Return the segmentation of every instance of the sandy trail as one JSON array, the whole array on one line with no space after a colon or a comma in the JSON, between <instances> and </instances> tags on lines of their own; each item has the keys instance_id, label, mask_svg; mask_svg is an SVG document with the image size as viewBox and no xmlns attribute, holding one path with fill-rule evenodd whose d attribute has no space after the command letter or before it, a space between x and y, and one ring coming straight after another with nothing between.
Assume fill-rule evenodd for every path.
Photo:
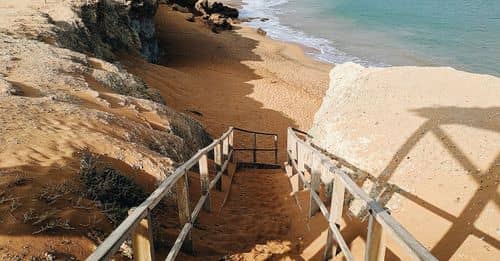
<instances>
[{"instance_id":1,"label":"sandy trail","mask_svg":"<svg viewBox=\"0 0 500 261\"><path fill-rule=\"evenodd\" d=\"M156 19L158 35L160 42L166 53L160 65L149 64L139 59L127 56L122 61L131 72L144 79L149 86L159 90L169 106L183 112L196 111L204 116L190 113L200 121L214 137L219 135L230 126L235 126L249 129L276 133L280 134L279 146L284 147L287 127L309 128L328 84L328 73L331 66L316 62L305 56L299 47L271 40L256 34L253 29L245 28L219 34L214 34L202 23L190 23L185 20L182 14L170 11L167 6L160 6ZM285 156L282 149L281 160Z\"/></svg>"},{"instance_id":2,"label":"sandy trail","mask_svg":"<svg viewBox=\"0 0 500 261\"><path fill-rule=\"evenodd\" d=\"M299 47L271 40L256 34L253 29L243 27L233 31L214 35L204 24L186 22L182 14L170 11L167 6L160 6L156 19L158 36L166 53L160 65L151 64L125 54L122 61L129 71L144 79L149 86L159 90L169 106L197 118L215 138L231 126L279 134L280 162L285 161L286 128L290 126L307 129L311 126L314 114L319 106L328 81L328 73L331 66L316 62L305 56ZM198 227L193 233L197 257L183 255L180 259L215 260L225 257L231 260L262 260L266 259L317 260L321 259L322 238L325 225L319 216L311 220L311 226L306 223L307 195L299 195L305 212L299 211L291 192L288 179L281 170L244 170L236 173L229 199L222 212L218 212L224 193L214 192L214 212L200 214ZM224 191L227 191L228 179L224 179Z\"/></svg>"},{"instance_id":3,"label":"sandy trail","mask_svg":"<svg viewBox=\"0 0 500 261\"><path fill-rule=\"evenodd\" d=\"M225 182L223 192L212 192L217 195L212 203L212 213L202 213L196 224L193 234L196 256L188 256L183 254L179 259L186 260L219 260L223 257L232 260L257 260L285 258L296 260L301 260L300 253L300 241L296 236L292 224L299 213L292 207L294 203L289 195L289 188L287 184L287 178L278 170L241 170L236 173L227 203L220 212L222 195L226 193L228 188L228 182Z\"/></svg>"}]
</instances>

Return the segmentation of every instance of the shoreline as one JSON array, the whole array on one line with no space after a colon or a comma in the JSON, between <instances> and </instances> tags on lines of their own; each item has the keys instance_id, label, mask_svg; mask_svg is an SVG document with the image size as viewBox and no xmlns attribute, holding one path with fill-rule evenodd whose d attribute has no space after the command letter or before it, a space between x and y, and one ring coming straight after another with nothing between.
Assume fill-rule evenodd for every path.
<instances>
[{"instance_id":1,"label":"shoreline","mask_svg":"<svg viewBox=\"0 0 500 261\"><path fill-rule=\"evenodd\" d=\"M203 116L191 115L202 122L212 135L217 136L235 121L244 110L253 111L257 110L257 116L249 116L249 118L263 118L266 112L258 110L264 108L272 111L287 120L277 120L279 128L273 124L257 124L259 120L240 122L240 127L279 132L283 138L288 125L306 129L311 126L314 114L319 107L329 82L328 74L333 65L320 62L307 55L300 45L286 42L259 35L254 28L241 24L236 24L234 30L215 34L199 21L192 23L185 21L185 14L170 10L169 5L161 5L156 18L157 32L160 43L165 49L176 48L165 55L158 65L149 64L129 56L122 60L128 70L144 79L149 86L159 90L169 105L180 111L200 110ZM222 98L231 99L236 92L252 100L257 104L245 109L234 102L229 102L232 111L226 110L224 114L218 109L204 106L207 100L223 104ZM211 90L224 97L209 97L198 93L200 86L208 85L216 88ZM172 90L164 87L159 78L171 76L178 81L175 87L171 84ZM178 79L181 75L190 79ZM190 88L178 88L179 84ZM220 122L216 122L216 117L221 117ZM230 86L233 81L238 86ZM192 42L199 41L200 46ZM157 71L153 76L150 71Z\"/></svg>"},{"instance_id":2,"label":"shoreline","mask_svg":"<svg viewBox=\"0 0 500 261\"><path fill-rule=\"evenodd\" d=\"M213 137L217 137L231 126L278 134L279 162L286 161L286 133L288 126L308 130L312 125L315 113L319 109L329 81L328 74L333 66L316 61L305 54L299 46L274 40L260 35L252 28L237 24L235 30L215 34L199 20L193 23L185 20L186 14L173 11L166 5L161 5L156 16L157 36L161 46L166 52L158 65L148 63L139 57L126 54L121 54L121 62L128 71L142 78L149 87L159 90L167 105L198 120ZM196 257L181 254L183 260L217 260L221 257L213 253L221 250L244 258L242 260L254 260L253 256L261 251L261 245L255 245L251 242L260 242L267 248L272 248L297 259L312 260L320 260L321 240L317 240L319 234L326 238L324 221L318 216L314 222L308 225L313 233L307 232L305 214L296 208L294 199L288 196L289 188L289 179L280 172L268 175L268 184L274 184L273 193L279 188L283 190L279 198L283 208L280 214L288 217L282 221L289 228L280 235L286 243L278 246L272 240L261 242L264 239L279 239L271 232L258 232L260 239L254 239L237 224L228 223L223 226L234 231L235 237L245 237L248 241L227 245L225 241L215 242L205 239L198 243L213 250L204 252ZM276 223L272 222L263 224L259 231L267 231L275 229ZM250 176L238 176L238 185L233 189L239 189L250 181L243 181ZM274 155L258 155L260 160L271 160ZM237 155L238 160L245 160L248 155ZM223 216L212 222L225 222ZM239 245L248 245L243 251L241 247L230 250ZM239 137L243 145L247 143L244 137ZM273 146L263 141L258 141L263 145ZM300 199L302 204L306 204L305 199ZM293 245L293 249L288 248L288 244Z\"/></svg>"},{"instance_id":3,"label":"shoreline","mask_svg":"<svg viewBox=\"0 0 500 261\"><path fill-rule=\"evenodd\" d=\"M383 68L405 66L430 67L450 67L459 71L477 74L489 75L499 77L500 72L491 66L491 61L482 64L468 60L460 60L457 53L430 52L415 44L403 41L385 31L375 31L371 32L365 28L356 29L342 20L336 21L334 17L330 17L325 22L315 21L314 25L302 26L294 25L294 16L301 13L294 13L294 9L281 2L277 5L271 4L262 8L261 3L255 5L246 3L241 0L226 0L225 2L238 7L240 11L245 9L246 18L255 17L269 18L274 16L278 17L265 22L261 22L254 20L244 24L254 28L261 28L268 32L268 36L273 39L303 46L306 54L316 60L334 65L352 62L368 67ZM337 29L333 29L333 34L337 36L332 38L330 33L314 29L316 27L328 28L328 23L339 24ZM476 57L482 57L482 53L475 53Z\"/></svg>"}]
</instances>

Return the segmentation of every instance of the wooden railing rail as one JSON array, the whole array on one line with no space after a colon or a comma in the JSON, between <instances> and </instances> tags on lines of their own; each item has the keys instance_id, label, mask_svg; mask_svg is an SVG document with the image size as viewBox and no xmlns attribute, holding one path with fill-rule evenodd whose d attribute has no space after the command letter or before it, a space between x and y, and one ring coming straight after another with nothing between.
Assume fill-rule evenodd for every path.
<instances>
[{"instance_id":1,"label":"wooden railing rail","mask_svg":"<svg viewBox=\"0 0 500 261\"><path fill-rule=\"evenodd\" d=\"M182 246L188 251L192 250L192 242L190 232L196 219L202 208L210 212L210 191L214 187L221 189L222 174L226 172L227 167L229 163L233 158L233 126L219 138L215 140L208 146L200 150L191 158L175 170L173 174L167 177L149 197L137 207L133 209L129 215L105 240L87 259L92 261L97 260L108 260L112 257L127 238L132 235L134 256L135 260L154 260L152 236L151 217L151 211L167 194L171 188L175 186L177 200L179 211L179 218L181 225L183 225L182 229L167 257L166 260L174 260ZM192 213L189 207L189 189L187 181L187 172L198 163L199 165L202 194ZM208 153L214 149L214 157L218 172L212 181L209 181L208 172Z\"/></svg>"},{"instance_id":2,"label":"wooden railing rail","mask_svg":"<svg viewBox=\"0 0 500 261\"><path fill-rule=\"evenodd\" d=\"M235 131L238 131L252 135L252 147L250 148L234 148L234 151L252 151L252 162L250 162L254 164L259 163L259 162L257 158L257 153L260 152L274 152L274 164L278 164L278 135L274 133L258 132L253 131L239 128L234 128ZM267 136L271 136L273 137L274 147L272 148L258 148L257 143L257 137L258 135Z\"/></svg>"},{"instance_id":3,"label":"wooden railing rail","mask_svg":"<svg viewBox=\"0 0 500 261\"><path fill-rule=\"evenodd\" d=\"M354 260L349 248L341 234L337 225L342 217L344 197L346 191L366 203L370 214L368 225L367 244L365 255L365 260L384 260L386 247L384 237L389 234L414 260L438 260L403 227L376 201L370 197L340 168L336 166L332 160L323 153L316 149L308 142L298 137L296 132L311 139L309 134L289 128L287 135L287 150L288 160L287 173L290 177L295 171L299 177L297 187L309 188L310 194L310 202L309 217L313 216L319 210L328 221L329 226L324 255L325 260L332 259L336 252L337 244L347 260ZM327 197L331 199L331 205L329 211L318 194L322 182L328 187L332 181L334 186L327 192ZM310 181L306 180L305 176L306 168L310 170ZM338 243L335 245L333 239Z\"/></svg>"},{"instance_id":4,"label":"wooden railing rail","mask_svg":"<svg viewBox=\"0 0 500 261\"><path fill-rule=\"evenodd\" d=\"M211 211L211 191L214 187L218 190L222 191L222 175L227 173L228 164L234 161L233 153L238 150L248 150L244 148L234 149L234 131L240 131L254 135L254 145L251 149L255 154L259 151L275 151L275 158L277 162L277 135L271 133L255 132L238 128L230 127L220 138L215 140L208 146L200 150L186 162L176 169L174 173L167 177L149 197L137 207L130 210L129 215L105 240L87 259L91 261L108 260L112 257L128 237L132 236L134 260L154 260L155 255L153 246L151 212L173 187L176 191L179 219L182 228L173 246L165 259L174 261L182 247L187 252L194 252L191 231L194 223L202 209L206 211ZM198 164L199 169L201 188L201 196L191 212L189 201L188 171ZM274 148L270 149L256 148L256 135L274 136ZM210 181L208 166L208 155L212 150L217 172L214 178ZM256 155L253 162L256 163Z\"/></svg>"}]
</instances>

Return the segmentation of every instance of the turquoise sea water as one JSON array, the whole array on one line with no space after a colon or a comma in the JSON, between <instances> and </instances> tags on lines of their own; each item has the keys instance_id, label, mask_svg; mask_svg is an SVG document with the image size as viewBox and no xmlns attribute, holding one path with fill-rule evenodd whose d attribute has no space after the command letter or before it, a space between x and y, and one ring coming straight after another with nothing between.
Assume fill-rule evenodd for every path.
<instances>
[{"instance_id":1,"label":"turquoise sea water","mask_svg":"<svg viewBox=\"0 0 500 261\"><path fill-rule=\"evenodd\" d=\"M241 14L247 17L264 17L272 19L268 21L253 20L250 25L264 28L271 37L299 43L307 47L311 55L321 60L334 63L353 61L366 65L384 66L393 65L420 65L449 66L466 71L500 75L500 0L242 0L246 3Z\"/></svg>"}]
</instances>

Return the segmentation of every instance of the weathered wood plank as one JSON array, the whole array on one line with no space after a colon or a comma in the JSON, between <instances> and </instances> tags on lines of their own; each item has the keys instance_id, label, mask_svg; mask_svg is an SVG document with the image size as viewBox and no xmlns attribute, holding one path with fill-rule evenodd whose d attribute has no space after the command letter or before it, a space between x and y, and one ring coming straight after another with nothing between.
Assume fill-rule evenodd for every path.
<instances>
[{"instance_id":1,"label":"weathered wood plank","mask_svg":"<svg viewBox=\"0 0 500 261\"><path fill-rule=\"evenodd\" d=\"M200 150L190 159L175 170L173 174L169 175L148 198L137 207L135 211L124 220L87 259L91 261L104 260L109 260L112 256L119 248L140 222L147 214L148 210L152 209L157 205L176 183L181 176L185 174L186 169L192 168L198 161L201 156L214 149L222 138L224 139L233 133L234 128L230 127L220 138L219 140L214 140L211 144Z\"/></svg>"},{"instance_id":2,"label":"weathered wood plank","mask_svg":"<svg viewBox=\"0 0 500 261\"><path fill-rule=\"evenodd\" d=\"M332 193L331 202L329 222L330 223L336 226L339 223L342 216L345 190L345 187L338 177L335 177L333 184L333 189ZM331 259L335 255L337 250L337 246L334 242L334 237L333 232L330 228L328 231L324 255L324 259L327 260Z\"/></svg>"},{"instance_id":3,"label":"weathered wood plank","mask_svg":"<svg viewBox=\"0 0 500 261\"><path fill-rule=\"evenodd\" d=\"M219 142L216 147L215 145L214 152L214 159L216 167L216 171L219 172L222 168L223 157L222 150L222 142ZM222 191L222 179L219 179L216 184L216 189L220 191Z\"/></svg>"},{"instance_id":4,"label":"weathered wood plank","mask_svg":"<svg viewBox=\"0 0 500 261\"><path fill-rule=\"evenodd\" d=\"M152 225L151 218L149 211L145 218L140 221L133 232L131 237L132 239L132 244L133 254L134 260L143 261L154 261L155 256L154 251L153 237L151 223ZM134 209L129 210L129 214L133 213Z\"/></svg>"},{"instance_id":5,"label":"weathered wood plank","mask_svg":"<svg viewBox=\"0 0 500 261\"><path fill-rule=\"evenodd\" d=\"M222 177L222 171L226 169L228 167L229 161L226 161L222 166L222 167L221 171L218 172L214 178L210 183L210 185L209 190L210 190L219 183L219 181ZM233 152L232 150L230 153L230 157Z\"/></svg>"},{"instance_id":6,"label":"weathered wood plank","mask_svg":"<svg viewBox=\"0 0 500 261\"><path fill-rule=\"evenodd\" d=\"M222 141L222 151L223 153L222 162L224 162L229 159L229 137L228 137ZM227 168L223 173L226 175L228 175L228 173Z\"/></svg>"},{"instance_id":7,"label":"weathered wood plank","mask_svg":"<svg viewBox=\"0 0 500 261\"><path fill-rule=\"evenodd\" d=\"M278 164L278 136L274 136L273 139L274 137L274 150L275 148L274 154L275 160L275 164Z\"/></svg>"},{"instance_id":8,"label":"weathered wood plank","mask_svg":"<svg viewBox=\"0 0 500 261\"><path fill-rule=\"evenodd\" d=\"M257 161L257 150L256 152L257 146L257 135L255 132L253 135L253 163L256 163Z\"/></svg>"},{"instance_id":9,"label":"weathered wood plank","mask_svg":"<svg viewBox=\"0 0 500 261\"><path fill-rule=\"evenodd\" d=\"M189 203L190 205L189 196L189 191L187 173L186 173L176 182L176 195L178 207L178 211L179 221L182 227L187 223L191 223L191 213ZM189 234L184 241L183 247L184 251L190 253L194 253L192 241L191 234Z\"/></svg>"},{"instance_id":10,"label":"weathered wood plank","mask_svg":"<svg viewBox=\"0 0 500 261\"><path fill-rule=\"evenodd\" d=\"M200 212L204 204L208 197L208 195L202 195L199 200L195 206L192 213L191 214L191 222L194 223L195 223Z\"/></svg>"},{"instance_id":11,"label":"weathered wood plank","mask_svg":"<svg viewBox=\"0 0 500 261\"><path fill-rule=\"evenodd\" d=\"M228 137L229 137L229 150L232 151L233 151L234 147L234 131L231 131L231 132ZM230 155L229 160L231 163L234 163L234 155L232 155L234 154Z\"/></svg>"},{"instance_id":12,"label":"weathered wood plank","mask_svg":"<svg viewBox=\"0 0 500 261\"><path fill-rule=\"evenodd\" d=\"M305 161L304 163L305 157L305 153L304 146L300 145L302 144L297 143L297 149L296 147L297 157L297 166L298 164L297 170L299 174L299 176L304 174L300 174L305 172ZM299 181L298 187L300 191L301 190L304 189L304 180L302 179L297 180Z\"/></svg>"},{"instance_id":13,"label":"weathered wood plank","mask_svg":"<svg viewBox=\"0 0 500 261\"><path fill-rule=\"evenodd\" d=\"M318 193L320 188L321 168L321 163L319 158L317 157L313 157L311 167L311 180L309 206L309 217L313 217L312 216L319 211L319 206L315 201L313 197L314 193Z\"/></svg>"},{"instance_id":14,"label":"weathered wood plank","mask_svg":"<svg viewBox=\"0 0 500 261\"><path fill-rule=\"evenodd\" d=\"M210 212L211 210L211 203L209 187L210 185L210 181L208 165L208 158L206 154L204 154L199 160L199 168L201 187L201 194L207 196L207 198L203 206L203 210Z\"/></svg>"},{"instance_id":15,"label":"weathered wood plank","mask_svg":"<svg viewBox=\"0 0 500 261\"><path fill-rule=\"evenodd\" d=\"M174 261L176 258L181 248L183 248L185 244L185 241L189 236L190 238L192 225L191 223L186 223L183 227L173 246L165 260L166 261Z\"/></svg>"},{"instance_id":16,"label":"weathered wood plank","mask_svg":"<svg viewBox=\"0 0 500 261\"><path fill-rule=\"evenodd\" d=\"M291 177L293 174L293 167L287 162L285 165L285 172L288 177Z\"/></svg>"},{"instance_id":17,"label":"weathered wood plank","mask_svg":"<svg viewBox=\"0 0 500 261\"><path fill-rule=\"evenodd\" d=\"M385 239L383 227L376 220L373 215L370 215L368 225L367 244L365 256L365 261L380 261L384 260L386 248L385 243Z\"/></svg>"},{"instance_id":18,"label":"weathered wood plank","mask_svg":"<svg viewBox=\"0 0 500 261\"><path fill-rule=\"evenodd\" d=\"M360 188L357 185L346 173L338 168L332 161L332 160L322 153L311 147L314 153L320 155L322 163L333 175L340 180L348 191L355 197L361 199L366 202L371 210L378 215L374 216L384 229L384 231L403 247L411 257L417 260L437 260L432 254L392 217L387 213L384 210L376 201L371 198ZM298 138L292 130L291 133L291 140L297 143L296 148L302 145L309 146L306 142Z\"/></svg>"},{"instance_id":19,"label":"weathered wood plank","mask_svg":"<svg viewBox=\"0 0 500 261\"><path fill-rule=\"evenodd\" d=\"M134 260L143 261L154 261L155 257L154 251L153 236L153 230L151 226L152 222L151 221L151 214L147 214L146 218L142 219L137 226L132 236L132 247L134 254Z\"/></svg>"}]
</instances>

